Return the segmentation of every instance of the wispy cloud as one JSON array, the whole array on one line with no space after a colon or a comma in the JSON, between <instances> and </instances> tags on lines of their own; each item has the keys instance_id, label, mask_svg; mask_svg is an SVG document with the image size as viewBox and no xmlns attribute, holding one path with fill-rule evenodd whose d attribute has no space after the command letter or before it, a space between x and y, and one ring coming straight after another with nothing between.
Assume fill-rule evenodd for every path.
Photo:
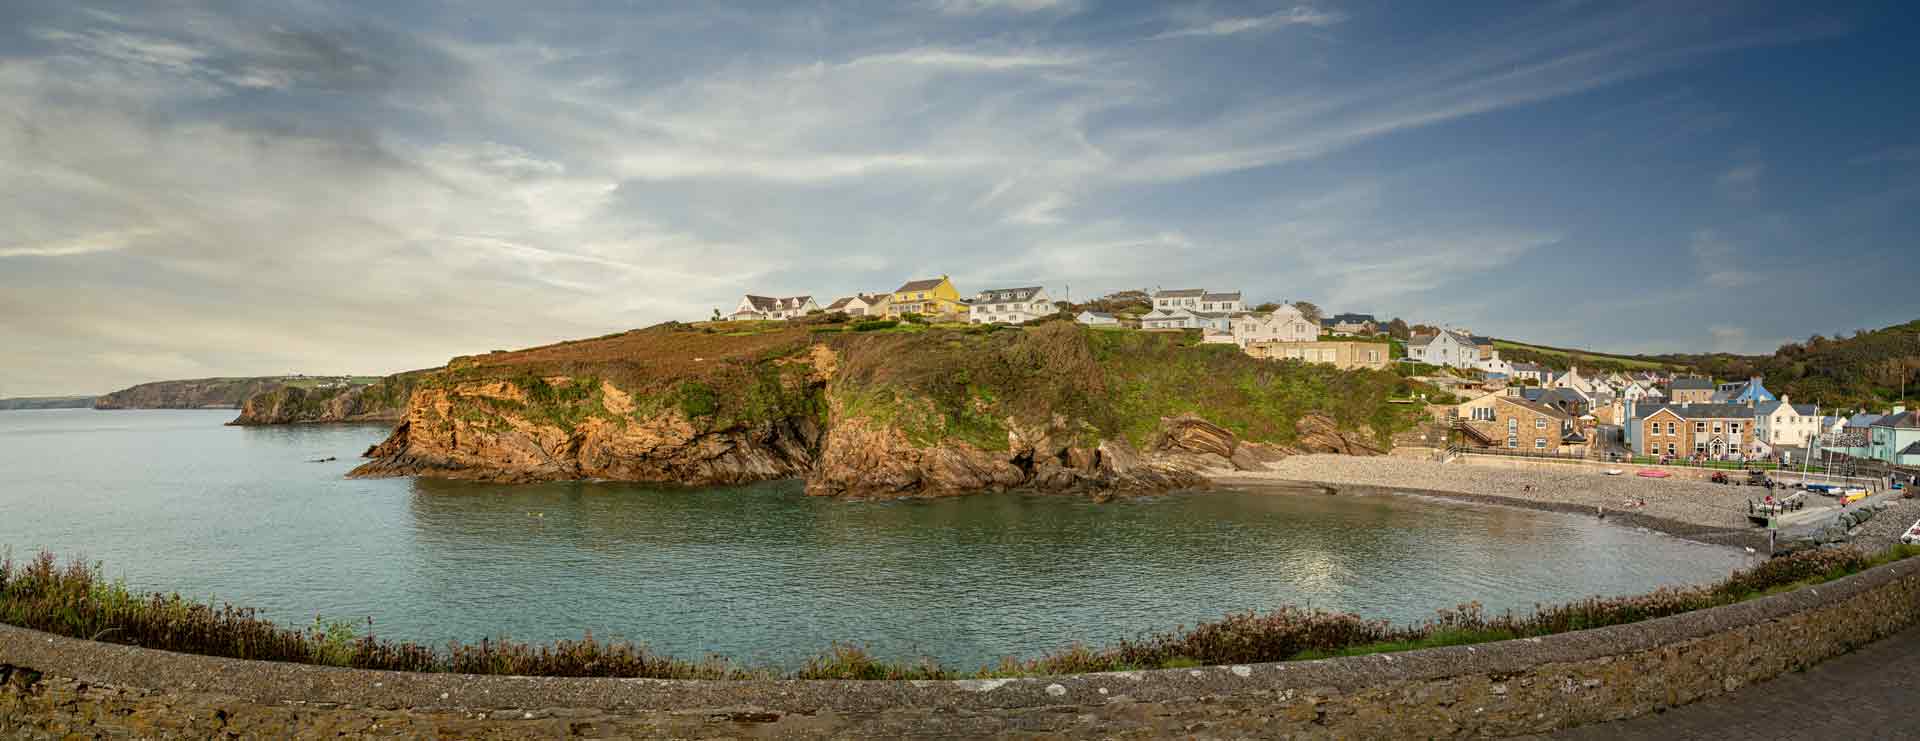
<instances>
[{"instance_id":1,"label":"wispy cloud","mask_svg":"<svg viewBox=\"0 0 1920 741\"><path fill-rule=\"evenodd\" d=\"M1291 9L1262 16L1222 18L1163 32L1150 37L1153 41L1191 37L1218 37L1245 34L1291 26L1325 27L1339 23L1347 19L1343 13L1319 10L1308 6L1297 6Z\"/></svg>"},{"instance_id":2,"label":"wispy cloud","mask_svg":"<svg viewBox=\"0 0 1920 741\"><path fill-rule=\"evenodd\" d=\"M1715 181L1716 187L1722 195L1737 200L1750 201L1758 195L1761 179L1766 170L1765 164L1756 162L1738 165L1718 176Z\"/></svg>"},{"instance_id":3,"label":"wispy cloud","mask_svg":"<svg viewBox=\"0 0 1920 741\"><path fill-rule=\"evenodd\" d=\"M1081 4L1076 0L933 0L932 6L940 12L952 15L974 15L993 12L1031 13L1042 11L1055 11L1064 12L1077 10Z\"/></svg>"},{"instance_id":4,"label":"wispy cloud","mask_svg":"<svg viewBox=\"0 0 1920 741\"><path fill-rule=\"evenodd\" d=\"M1736 245L1719 232L1712 229L1700 229L1693 233L1689 242L1689 248L1702 278L1708 286L1716 288L1734 288L1750 284L1757 278L1742 262L1742 256Z\"/></svg>"}]
</instances>

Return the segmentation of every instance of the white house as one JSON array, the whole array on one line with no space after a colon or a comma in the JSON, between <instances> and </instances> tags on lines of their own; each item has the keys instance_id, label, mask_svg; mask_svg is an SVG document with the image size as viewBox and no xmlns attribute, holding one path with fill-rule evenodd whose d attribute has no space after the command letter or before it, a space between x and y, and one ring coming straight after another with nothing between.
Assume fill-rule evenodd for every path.
<instances>
[{"instance_id":1,"label":"white house","mask_svg":"<svg viewBox=\"0 0 1920 741\"><path fill-rule=\"evenodd\" d=\"M1783 396L1777 401L1755 403L1756 436L1761 440L1775 447L1805 447L1811 439L1822 432L1821 420L1814 405L1791 405L1789 397Z\"/></svg>"},{"instance_id":2,"label":"white house","mask_svg":"<svg viewBox=\"0 0 1920 741\"><path fill-rule=\"evenodd\" d=\"M1278 341L1283 342L1301 342L1318 340L1321 326L1310 320L1298 309L1289 305L1284 305L1269 314L1240 313L1234 315L1229 319L1230 332L1234 342L1243 348L1254 342Z\"/></svg>"},{"instance_id":3,"label":"white house","mask_svg":"<svg viewBox=\"0 0 1920 741\"><path fill-rule=\"evenodd\" d=\"M1474 343L1467 337L1453 331L1443 331L1433 335L1415 335L1407 342L1407 359L1419 363L1468 369L1474 368L1479 359L1479 352Z\"/></svg>"},{"instance_id":4,"label":"white house","mask_svg":"<svg viewBox=\"0 0 1920 741\"><path fill-rule=\"evenodd\" d=\"M875 309L884 309L886 294L856 294L855 296L839 298L824 308L828 312L841 312L851 316L860 316L877 315L883 312Z\"/></svg>"},{"instance_id":5,"label":"white house","mask_svg":"<svg viewBox=\"0 0 1920 741\"><path fill-rule=\"evenodd\" d=\"M1559 375L1544 385L1549 388L1562 388L1574 390L1589 396L1605 385L1597 381L1583 376L1576 367L1572 367L1567 373Z\"/></svg>"},{"instance_id":6,"label":"white house","mask_svg":"<svg viewBox=\"0 0 1920 741\"><path fill-rule=\"evenodd\" d=\"M811 296L785 297L770 297L750 295L745 295L729 318L736 321L745 320L783 320L804 316L808 313L820 309Z\"/></svg>"},{"instance_id":7,"label":"white house","mask_svg":"<svg viewBox=\"0 0 1920 741\"><path fill-rule=\"evenodd\" d=\"M1511 377L1516 380L1530 379L1543 384L1552 378L1552 371L1537 364L1521 362L1511 364L1512 369Z\"/></svg>"},{"instance_id":8,"label":"white house","mask_svg":"<svg viewBox=\"0 0 1920 741\"><path fill-rule=\"evenodd\" d=\"M1338 335L1347 335L1370 334L1376 331L1379 324L1372 314L1343 313L1334 316L1326 320L1330 333Z\"/></svg>"},{"instance_id":9,"label":"white house","mask_svg":"<svg viewBox=\"0 0 1920 741\"><path fill-rule=\"evenodd\" d=\"M1230 332L1230 315L1225 313L1202 312L1181 308L1164 309L1158 308L1141 318L1142 329L1210 329Z\"/></svg>"},{"instance_id":10,"label":"white house","mask_svg":"<svg viewBox=\"0 0 1920 741\"><path fill-rule=\"evenodd\" d=\"M1006 288L982 291L970 302L970 323L977 324L1006 323L1017 324L1055 314L1058 310L1045 293L1044 287L1030 287Z\"/></svg>"},{"instance_id":11,"label":"white house","mask_svg":"<svg viewBox=\"0 0 1920 741\"><path fill-rule=\"evenodd\" d=\"M1238 344L1235 337L1231 332L1209 327L1203 330L1202 344L1213 344L1234 345Z\"/></svg>"},{"instance_id":12,"label":"white house","mask_svg":"<svg viewBox=\"0 0 1920 741\"><path fill-rule=\"evenodd\" d=\"M1479 359L1475 361L1473 367L1478 370L1491 374L1496 374L1510 379L1514 377L1515 366L1500 357L1498 351L1493 351L1489 357Z\"/></svg>"},{"instance_id":13,"label":"white house","mask_svg":"<svg viewBox=\"0 0 1920 741\"><path fill-rule=\"evenodd\" d=\"M1117 317L1109 313L1088 311L1083 311L1074 318L1077 323L1090 326L1119 326L1120 322Z\"/></svg>"},{"instance_id":14,"label":"white house","mask_svg":"<svg viewBox=\"0 0 1920 741\"><path fill-rule=\"evenodd\" d=\"M1158 310L1185 309L1196 312L1229 314L1246 311L1240 291L1211 293L1203 289L1176 289L1157 291L1153 294L1154 309Z\"/></svg>"}]
</instances>

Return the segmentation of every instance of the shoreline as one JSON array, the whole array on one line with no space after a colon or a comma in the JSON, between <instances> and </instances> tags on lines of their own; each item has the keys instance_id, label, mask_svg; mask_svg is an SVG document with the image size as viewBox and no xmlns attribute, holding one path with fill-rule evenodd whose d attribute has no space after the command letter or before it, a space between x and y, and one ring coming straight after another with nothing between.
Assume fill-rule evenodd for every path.
<instances>
[{"instance_id":1,"label":"shoreline","mask_svg":"<svg viewBox=\"0 0 1920 741\"><path fill-rule=\"evenodd\" d=\"M1343 484L1271 478L1248 472L1223 473L1211 478L1216 485L1228 486L1280 487L1322 490L1329 495L1380 495L1425 497L1467 504L1509 507L1518 509L1594 517L1596 513L1592 506L1571 502L1538 500L1498 495L1366 484ZM1768 545L1764 530L1743 530L1705 525L1655 516L1629 510L1608 509L1604 519L1610 524L1638 528L1706 545L1752 549L1763 553Z\"/></svg>"}]
</instances>

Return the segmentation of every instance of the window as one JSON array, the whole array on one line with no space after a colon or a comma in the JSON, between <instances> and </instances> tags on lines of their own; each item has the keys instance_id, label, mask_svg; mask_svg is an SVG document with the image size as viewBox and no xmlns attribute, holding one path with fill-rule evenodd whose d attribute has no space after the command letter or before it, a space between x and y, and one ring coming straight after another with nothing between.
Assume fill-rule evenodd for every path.
<instances>
[{"instance_id":1,"label":"window","mask_svg":"<svg viewBox=\"0 0 1920 741\"><path fill-rule=\"evenodd\" d=\"M1714 422L1713 425L1713 432L1716 434L1720 434L1722 431L1722 424L1719 422Z\"/></svg>"},{"instance_id":2,"label":"window","mask_svg":"<svg viewBox=\"0 0 1920 741\"><path fill-rule=\"evenodd\" d=\"M1706 422L1695 422L1695 430L1696 434L1704 434L1706 431Z\"/></svg>"},{"instance_id":3,"label":"window","mask_svg":"<svg viewBox=\"0 0 1920 741\"><path fill-rule=\"evenodd\" d=\"M1666 451L1669 456L1676 454L1676 445L1670 441L1667 445L1667 449Z\"/></svg>"},{"instance_id":4,"label":"window","mask_svg":"<svg viewBox=\"0 0 1920 741\"><path fill-rule=\"evenodd\" d=\"M1510 449L1517 449L1518 445L1518 439L1516 435L1509 434L1507 441L1507 447Z\"/></svg>"},{"instance_id":5,"label":"window","mask_svg":"<svg viewBox=\"0 0 1920 741\"><path fill-rule=\"evenodd\" d=\"M1547 421L1545 417L1541 416L1536 416L1536 429L1545 429L1547 425Z\"/></svg>"},{"instance_id":6,"label":"window","mask_svg":"<svg viewBox=\"0 0 1920 741\"><path fill-rule=\"evenodd\" d=\"M1510 435L1518 431L1518 422L1517 418L1509 418L1508 423L1508 430Z\"/></svg>"},{"instance_id":7,"label":"window","mask_svg":"<svg viewBox=\"0 0 1920 741\"><path fill-rule=\"evenodd\" d=\"M1534 447L1537 449L1545 449L1547 446L1547 440L1544 438L1536 438Z\"/></svg>"},{"instance_id":8,"label":"window","mask_svg":"<svg viewBox=\"0 0 1920 741\"><path fill-rule=\"evenodd\" d=\"M1668 435L1677 435L1677 428L1676 423L1672 422L1667 422L1667 431Z\"/></svg>"},{"instance_id":9,"label":"window","mask_svg":"<svg viewBox=\"0 0 1920 741\"><path fill-rule=\"evenodd\" d=\"M1728 423L1728 433L1732 435L1739 435L1741 432L1741 424L1737 422Z\"/></svg>"}]
</instances>

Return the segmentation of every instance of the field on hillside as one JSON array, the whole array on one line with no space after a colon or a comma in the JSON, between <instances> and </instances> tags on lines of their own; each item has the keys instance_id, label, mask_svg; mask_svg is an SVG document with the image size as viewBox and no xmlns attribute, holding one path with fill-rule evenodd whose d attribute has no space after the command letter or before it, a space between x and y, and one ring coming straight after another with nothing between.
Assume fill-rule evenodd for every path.
<instances>
[{"instance_id":1,"label":"field on hillside","mask_svg":"<svg viewBox=\"0 0 1920 741\"><path fill-rule=\"evenodd\" d=\"M1671 364L1639 358L1526 344L1496 339L1493 346L1508 362L1542 362L1525 356L1529 354L1537 355L1549 360L1546 364L1564 368L1569 364L1574 356L1586 359L1584 364L1596 368L1631 370L1664 370L1680 367Z\"/></svg>"}]
</instances>

